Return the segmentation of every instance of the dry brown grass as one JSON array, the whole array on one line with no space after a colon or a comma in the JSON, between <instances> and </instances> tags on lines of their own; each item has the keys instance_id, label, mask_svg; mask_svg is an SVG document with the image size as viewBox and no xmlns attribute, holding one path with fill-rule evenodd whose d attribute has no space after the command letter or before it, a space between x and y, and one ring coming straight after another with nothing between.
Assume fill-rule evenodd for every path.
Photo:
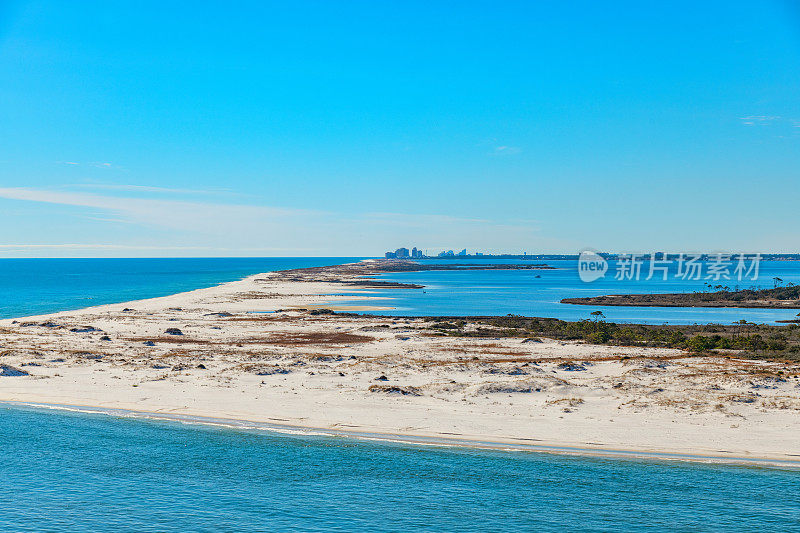
<instances>
[{"instance_id":1,"label":"dry brown grass","mask_svg":"<svg viewBox=\"0 0 800 533\"><path fill-rule=\"evenodd\" d=\"M109 355L105 352L86 349L69 349L67 350L60 350L61 353L70 355L75 356L104 356Z\"/></svg>"},{"instance_id":2,"label":"dry brown grass","mask_svg":"<svg viewBox=\"0 0 800 533\"><path fill-rule=\"evenodd\" d=\"M772 409L795 410L800 410L800 402L793 398L776 398L769 400L763 400L762 404L764 408Z\"/></svg>"},{"instance_id":3,"label":"dry brown grass","mask_svg":"<svg viewBox=\"0 0 800 533\"><path fill-rule=\"evenodd\" d=\"M159 344L198 344L202 345L223 344L229 344L232 342L217 343L203 339L195 339L188 337L181 336L175 335L177 336L145 337L136 337L126 338L125 340L133 342L142 343L150 341Z\"/></svg>"},{"instance_id":4,"label":"dry brown grass","mask_svg":"<svg viewBox=\"0 0 800 533\"><path fill-rule=\"evenodd\" d=\"M519 357L523 357L530 356L530 352L519 351L511 349L505 349L501 350L492 348L485 348L483 349L475 350L470 353L474 353L484 355L495 355L502 356Z\"/></svg>"},{"instance_id":5,"label":"dry brown grass","mask_svg":"<svg viewBox=\"0 0 800 533\"><path fill-rule=\"evenodd\" d=\"M531 357L530 351L522 351L513 347L501 345L496 343L471 345L455 344L451 345L440 343L430 345L430 350L443 353L450 353L454 352L466 355L492 355L516 357Z\"/></svg>"},{"instance_id":6,"label":"dry brown grass","mask_svg":"<svg viewBox=\"0 0 800 533\"><path fill-rule=\"evenodd\" d=\"M410 386L388 385L380 385L376 384L371 386L367 389L371 392L389 394L398 394L406 396L421 396L422 394L420 390L416 387Z\"/></svg>"},{"instance_id":7,"label":"dry brown grass","mask_svg":"<svg viewBox=\"0 0 800 533\"><path fill-rule=\"evenodd\" d=\"M279 332L262 337L248 337L232 338L218 341L180 336L136 337L131 337L124 339L131 342L142 343L150 341L157 344L178 345L189 345L222 346L228 347L233 346L256 345L289 346L332 345L362 344L374 341L374 337L343 332L305 332L297 333Z\"/></svg>"},{"instance_id":8,"label":"dry brown grass","mask_svg":"<svg viewBox=\"0 0 800 533\"><path fill-rule=\"evenodd\" d=\"M280 293L270 292L272 293L250 292L238 293L227 298L227 302L236 302L256 300L263 300L283 298L301 298L308 295L304 294Z\"/></svg>"},{"instance_id":9,"label":"dry brown grass","mask_svg":"<svg viewBox=\"0 0 800 533\"><path fill-rule=\"evenodd\" d=\"M302 319L302 317L285 315L260 315L256 316L232 317L221 319L225 322L247 322L251 323L274 322L285 322L298 321Z\"/></svg>"},{"instance_id":10,"label":"dry brown grass","mask_svg":"<svg viewBox=\"0 0 800 533\"><path fill-rule=\"evenodd\" d=\"M552 400L547 401L545 405L565 405L569 407L576 407L584 403L584 400L581 398L569 397L567 398L563 398Z\"/></svg>"},{"instance_id":11,"label":"dry brown grass","mask_svg":"<svg viewBox=\"0 0 800 533\"><path fill-rule=\"evenodd\" d=\"M156 357L162 359L166 359L175 357L179 357L183 358L188 357L196 357L197 355L195 351L189 350L183 350L175 349L163 354Z\"/></svg>"},{"instance_id":12,"label":"dry brown grass","mask_svg":"<svg viewBox=\"0 0 800 533\"><path fill-rule=\"evenodd\" d=\"M394 359L401 358L404 362L424 368L431 367L441 367L459 365L465 365L471 367L483 367L489 365L508 363L523 364L527 363L532 364L537 364L545 361L549 362L552 360L545 360L529 357L494 358L493 359L474 357L440 359L422 358L403 358L399 356L390 356ZM383 357L363 358L357 363L386 363L386 356ZM396 360L392 362L396 365Z\"/></svg>"},{"instance_id":13,"label":"dry brown grass","mask_svg":"<svg viewBox=\"0 0 800 533\"><path fill-rule=\"evenodd\" d=\"M333 345L360 344L372 342L376 339L370 336L341 332L310 332L308 333L275 333L266 338L258 338L242 339L237 342L244 344L263 344L279 346Z\"/></svg>"}]
</instances>

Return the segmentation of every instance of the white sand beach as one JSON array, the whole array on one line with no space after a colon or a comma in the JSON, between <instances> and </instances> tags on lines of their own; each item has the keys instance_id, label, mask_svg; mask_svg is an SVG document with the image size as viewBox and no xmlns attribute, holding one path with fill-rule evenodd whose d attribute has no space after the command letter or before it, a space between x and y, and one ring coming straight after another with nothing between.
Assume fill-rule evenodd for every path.
<instances>
[{"instance_id":1,"label":"white sand beach","mask_svg":"<svg viewBox=\"0 0 800 533\"><path fill-rule=\"evenodd\" d=\"M0 401L85 406L263 422L309 428L505 444L535 444L591 450L622 450L645 453L676 453L717 458L757 458L775 461L800 460L800 367L728 357L691 357L678 350L601 346L544 339L443 337L430 331L430 320L317 314L308 310L384 308L392 304L361 288L365 300L356 303L342 293L341 279L357 279L360 269L316 270L312 275L260 274L240 281L166 297L0 322Z\"/></svg>"}]
</instances>

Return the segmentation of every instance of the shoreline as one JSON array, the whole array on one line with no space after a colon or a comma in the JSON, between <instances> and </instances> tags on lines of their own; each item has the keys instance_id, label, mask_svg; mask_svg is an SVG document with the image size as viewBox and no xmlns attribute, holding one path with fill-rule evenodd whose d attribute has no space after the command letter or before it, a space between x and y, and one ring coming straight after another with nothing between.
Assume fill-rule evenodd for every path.
<instances>
[{"instance_id":1,"label":"shoreline","mask_svg":"<svg viewBox=\"0 0 800 533\"><path fill-rule=\"evenodd\" d=\"M251 274L240 279L222 282L206 287L148 298L96 305L47 313L0 318L0 324L71 316L92 312L114 311L117 306L127 307L143 305L149 307L165 301L172 301L186 297L212 295L245 284L249 285L275 277L281 281L290 281L321 285L302 295L322 299L305 305L288 305L295 308L316 309L324 308L345 312L393 310L393 307L366 304L372 301L392 300L388 296L375 296L379 289L423 289L424 285L377 280L369 276L400 272L483 270L557 270L557 268L544 264L519 265L463 264L459 266L434 264L424 265L408 260L387 260L378 258L326 266L279 270ZM357 295L336 294L344 288ZM271 307L265 311L256 309L250 312L271 312L277 310Z\"/></svg>"},{"instance_id":2,"label":"shoreline","mask_svg":"<svg viewBox=\"0 0 800 533\"><path fill-rule=\"evenodd\" d=\"M79 405L269 423L273 422L328 431L512 444L536 442L571 449L625 450L704 457L755 457L792 462L800 453L800 381L800 365L736 359L714 355L695 357L676 349L594 345L552 339L493 336L491 326L468 324L480 336L444 336L433 318L316 313L308 310L346 307L355 297L336 295L336 280L356 281L376 267L370 261L325 268L257 274L241 280L165 297L0 321L0 401L60 405ZM381 302L371 290L353 288L362 302Z\"/></svg>"},{"instance_id":3,"label":"shoreline","mask_svg":"<svg viewBox=\"0 0 800 533\"><path fill-rule=\"evenodd\" d=\"M425 435L409 433L381 433L298 425L233 418L219 418L193 414L175 414L85 405L54 404L34 401L24 402L0 400L0 405L45 411L50 410L115 417L123 416L141 420L173 422L191 425L212 426L240 430L255 430L278 434L287 434L312 437L333 437L419 446L434 446L482 450L539 453L568 456L661 461L677 461L695 463L763 467L800 470L800 454L795 459L766 456L747 456L682 453L668 450L628 449L615 449L562 445L544 442L537 444L526 443L520 441L532 439L499 438L495 440L485 440Z\"/></svg>"},{"instance_id":4,"label":"shoreline","mask_svg":"<svg viewBox=\"0 0 800 533\"><path fill-rule=\"evenodd\" d=\"M217 292L224 292L229 288L234 288L238 285L251 285L252 283L276 273L293 272L295 269L255 273L236 280L220 282L206 287L149 298L110 303L33 315L28 315L0 318L0 326L7 323L74 316L90 312L118 311L117 307L122 306L123 309L128 307L145 305L145 307L156 306L163 302L178 300L183 297L202 296L208 295L213 297ZM370 296L376 292L365 288L354 287L349 291L363 294L357 297L344 297L333 294L329 295L329 301L360 301L388 299L384 297ZM365 262L376 261L372 259L364 259L356 263L345 263L341 265L358 265ZM360 306L367 310L383 310L381 306ZM324 291L317 288L316 292L307 294L317 296L325 296ZM342 288L330 283L329 291ZM311 267L315 268L330 268L328 267Z\"/></svg>"}]
</instances>

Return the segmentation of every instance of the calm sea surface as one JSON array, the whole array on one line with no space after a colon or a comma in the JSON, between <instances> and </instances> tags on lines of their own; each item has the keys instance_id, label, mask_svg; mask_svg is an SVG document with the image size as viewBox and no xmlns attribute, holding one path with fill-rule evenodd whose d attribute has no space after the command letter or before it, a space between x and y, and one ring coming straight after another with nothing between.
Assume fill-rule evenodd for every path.
<instances>
[{"instance_id":1,"label":"calm sea surface","mask_svg":"<svg viewBox=\"0 0 800 533\"><path fill-rule=\"evenodd\" d=\"M776 320L794 319L800 310L739 309L582 306L558 303L564 298L611 294L687 292L708 290L705 280L682 280L676 276L677 264L673 265L665 281L655 277L648 282L646 265L640 280L617 281L614 277L616 262L611 263L610 272L605 278L589 283L582 282L578 275L576 261L545 261L556 270L490 271L428 271L380 275L378 279L425 285L424 289L381 290L380 295L392 298L385 303L397 308L380 314L420 316L495 315L515 314L575 320L589 318L589 313L600 309L610 321L621 322L688 324L712 322L726 324L743 319L758 323L772 323ZM761 261L758 280L738 282L733 280L709 281L714 285L728 285L731 289L755 287L772 288L776 276L784 283L800 284L800 261ZM424 262L449 264L512 263L531 264L531 261L484 261L471 259L466 261L448 260L433 260Z\"/></svg>"},{"instance_id":2,"label":"calm sea surface","mask_svg":"<svg viewBox=\"0 0 800 533\"><path fill-rule=\"evenodd\" d=\"M547 261L557 269L553 270L495 271L431 271L381 275L381 279L426 285L424 289L381 290L376 294L390 299L385 302L396 309L380 313L395 315L496 315L517 314L573 320L588 318L590 312L601 309L610 321L627 322L687 324L698 322L730 323L741 319L762 323L795 318L799 310L604 307L561 304L560 300L567 297L649 292L678 292L706 290L705 281L680 280L672 270L667 280L616 281L611 274L592 283L584 283L579 280L575 261ZM0 318L17 317L160 296L206 287L267 271L337 264L356 261L361 258L183 258L175 259L0 259ZM752 286L772 287L777 276L785 283L800 283L800 261L762 261L759 280L739 282L723 280L714 283L743 288ZM521 261L471 260L467 263L531 263ZM460 264L449 259L445 264Z\"/></svg>"},{"instance_id":3,"label":"calm sea surface","mask_svg":"<svg viewBox=\"0 0 800 533\"><path fill-rule=\"evenodd\" d=\"M253 274L270 271L338 264L355 261L360 258L176 258L148 259L0 259L0 318L19 317L162 296L212 286L220 283L237 280Z\"/></svg>"},{"instance_id":4,"label":"calm sea surface","mask_svg":"<svg viewBox=\"0 0 800 533\"><path fill-rule=\"evenodd\" d=\"M96 415L69 413L0 406L0 442L4 448L0 469L0 490L5 496L0 511L0 531L20 531L520 531L800 531L800 471L637 460L585 458L522 452L495 452L369 442L331 437L292 436Z\"/></svg>"}]
</instances>

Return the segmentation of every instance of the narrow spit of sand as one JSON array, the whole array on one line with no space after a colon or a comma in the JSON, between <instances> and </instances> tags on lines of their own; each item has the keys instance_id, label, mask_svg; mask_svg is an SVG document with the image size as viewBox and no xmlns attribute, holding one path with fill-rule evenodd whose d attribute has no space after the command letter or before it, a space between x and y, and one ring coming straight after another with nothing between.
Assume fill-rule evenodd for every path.
<instances>
[{"instance_id":1,"label":"narrow spit of sand","mask_svg":"<svg viewBox=\"0 0 800 533\"><path fill-rule=\"evenodd\" d=\"M800 391L796 377L800 367L720 357L690 357L677 350L599 346L555 341L525 342L518 338L465 338L436 336L430 320L320 314L308 310L385 308L392 302L377 298L372 287L346 284L371 272L368 262L355 265L263 274L215 287L159 298L0 322L0 401L129 410L167 417L190 416L318 429L341 434L384 436L418 441L439 439L459 445L500 446L613 455L621 452L655 457L733 461L757 459L792 465L800 458ZM360 292L358 303L340 293Z\"/></svg>"}]
</instances>

